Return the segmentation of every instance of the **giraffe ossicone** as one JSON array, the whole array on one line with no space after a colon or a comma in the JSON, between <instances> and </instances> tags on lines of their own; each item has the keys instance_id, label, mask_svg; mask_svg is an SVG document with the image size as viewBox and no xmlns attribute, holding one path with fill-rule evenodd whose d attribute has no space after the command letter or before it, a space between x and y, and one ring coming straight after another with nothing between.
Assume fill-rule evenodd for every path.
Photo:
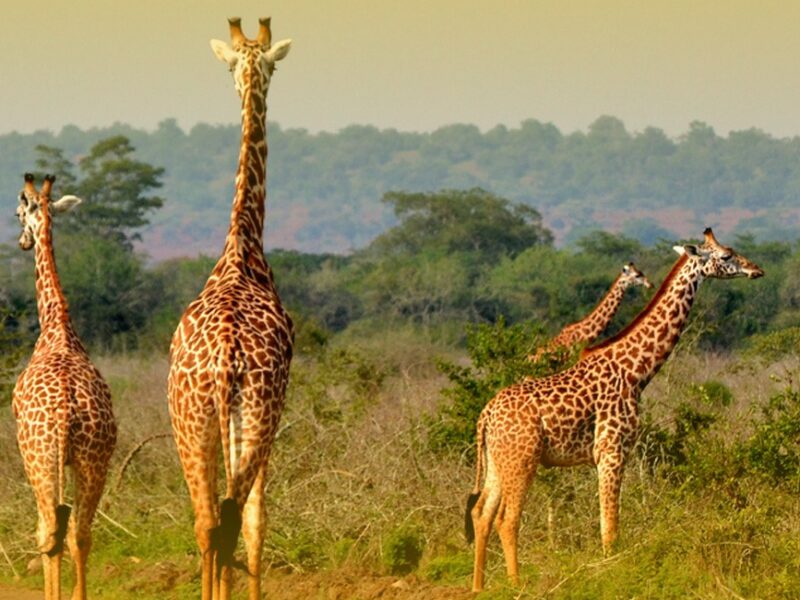
<instances>
[{"instance_id":1,"label":"giraffe ossicone","mask_svg":"<svg viewBox=\"0 0 800 600\"><path fill-rule=\"evenodd\" d=\"M538 467L563 467L587 464L596 465L599 481L600 525L603 550L608 553L617 537L620 487L625 457L635 441L639 428L638 400L642 391L671 353L686 322L700 283L707 278L761 277L764 273L759 267L733 249L718 243L710 228L704 232L704 244L680 246L680 256L646 308L618 334L592 347L584 349L578 362L567 370L544 378L530 378L501 390L484 408L477 422L477 460L475 485L467 503L465 519L467 538L475 541L473 590L483 589L487 542L493 521L501 539L508 576L518 582L517 538L523 501Z\"/></svg>"},{"instance_id":2,"label":"giraffe ossicone","mask_svg":"<svg viewBox=\"0 0 800 600\"><path fill-rule=\"evenodd\" d=\"M17 439L26 473L35 494L38 513L37 544L42 554L46 600L59 600L61 561L65 540L74 561L76 574L72 600L86 599L86 571L91 542L91 524L105 484L109 462L116 443L116 425L112 409L109 387L91 361L73 327L56 268L52 242L51 212L62 212L75 207L81 201L74 196L65 196L54 202L50 199L54 177L46 176L40 192L36 190L33 175L27 173L16 211L21 227L19 246L24 250L35 248L36 293L40 332L30 360L18 379L13 392L12 405L17 425ZM66 503L66 467L69 463L72 467L74 486L72 507Z\"/></svg>"}]
</instances>

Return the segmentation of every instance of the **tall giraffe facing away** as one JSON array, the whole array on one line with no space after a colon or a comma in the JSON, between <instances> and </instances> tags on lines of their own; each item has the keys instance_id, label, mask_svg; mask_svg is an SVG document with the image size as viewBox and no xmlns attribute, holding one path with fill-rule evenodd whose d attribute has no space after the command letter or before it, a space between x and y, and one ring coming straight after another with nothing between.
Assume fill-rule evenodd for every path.
<instances>
[{"instance_id":1,"label":"tall giraffe facing away","mask_svg":"<svg viewBox=\"0 0 800 600\"><path fill-rule=\"evenodd\" d=\"M263 235L267 153L266 130L266 96L276 62L288 54L291 40L271 44L270 19L260 19L260 29L256 41L245 38L238 18L229 19L232 46L218 40L210 41L214 53L230 67L242 104L242 137L230 224L222 255L197 299L187 307L171 343L171 363L168 382L169 407L175 439L195 513L195 534L202 556L202 600L230 597L233 557L240 529L246 545L250 600L260 598L261 549L263 544L265 470L282 411L292 355L293 323L281 304L263 250ZM225 499L217 503L217 459L221 442L226 479Z\"/></svg>"},{"instance_id":2,"label":"tall giraffe facing away","mask_svg":"<svg viewBox=\"0 0 800 600\"><path fill-rule=\"evenodd\" d=\"M13 392L13 410L16 418L18 443L27 476L35 493L39 517L36 542L43 557L45 600L60 599L60 567L65 537L75 564L76 576L72 599L86 599L86 564L91 545L91 524L104 487L108 466L116 441L116 426L112 410L109 387L91 361L72 325L56 267L52 243L51 212L67 211L81 201L74 196L65 196L54 202L49 200L54 177L46 176L40 192L35 189L33 176L26 173L24 187L19 196L18 216L22 229L19 244L23 250L35 249L36 289L40 333L28 365L20 375ZM65 503L65 465L71 465L74 476L74 498L72 508Z\"/></svg>"},{"instance_id":3,"label":"tall giraffe facing away","mask_svg":"<svg viewBox=\"0 0 800 600\"><path fill-rule=\"evenodd\" d=\"M566 326L551 340L534 354L529 356L529 360L536 361L545 353L554 351L560 348L570 348L580 344L587 344L593 342L608 326L620 307L625 291L634 286L643 286L649 289L653 287L643 272L636 267L633 262L625 264L605 295L593 310L581 320Z\"/></svg>"},{"instance_id":4,"label":"tall giraffe facing away","mask_svg":"<svg viewBox=\"0 0 800 600\"><path fill-rule=\"evenodd\" d=\"M585 464L595 465L598 473L601 535L604 552L609 553L617 536L620 486L625 457L639 433L638 400L642 391L668 357L678 340L701 282L707 278L762 277L763 270L733 250L718 243L710 229L706 229L704 244L675 247L680 256L647 307L621 332L600 344L584 350L579 361L571 368L546 378L529 379L500 391L484 408L477 422L477 475L474 489L468 500L466 515L467 538L475 541L473 588L478 591L483 587L487 543L493 520L500 536L509 577L518 583L517 542L521 511L525 496L539 465L564 467Z\"/></svg>"}]
</instances>

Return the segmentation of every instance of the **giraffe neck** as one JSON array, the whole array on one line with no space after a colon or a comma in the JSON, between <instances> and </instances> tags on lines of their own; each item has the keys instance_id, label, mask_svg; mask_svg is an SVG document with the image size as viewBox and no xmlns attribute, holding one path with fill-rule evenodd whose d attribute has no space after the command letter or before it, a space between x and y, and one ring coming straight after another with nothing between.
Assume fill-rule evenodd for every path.
<instances>
[{"instance_id":1,"label":"giraffe neck","mask_svg":"<svg viewBox=\"0 0 800 600\"><path fill-rule=\"evenodd\" d=\"M63 293L56 267L52 241L51 221L47 199L43 200L40 208L42 221L40 230L35 241L35 282L40 331L37 347L41 344L51 345L56 340L65 340L73 336L67 301Z\"/></svg>"},{"instance_id":2,"label":"giraffe neck","mask_svg":"<svg viewBox=\"0 0 800 600\"><path fill-rule=\"evenodd\" d=\"M267 147L266 130L266 97L262 80L263 75L253 68L249 84L242 93L242 133L239 160L235 183L236 187L229 228L222 257L215 271L233 266L266 283L271 284L272 275L264 257L263 246L263 235L265 204Z\"/></svg>"},{"instance_id":3,"label":"giraffe neck","mask_svg":"<svg viewBox=\"0 0 800 600\"><path fill-rule=\"evenodd\" d=\"M582 339L591 340L596 338L607 328L621 305L625 290L621 282L621 276L618 276L604 297L592 311L590 314L578 323Z\"/></svg>"},{"instance_id":4,"label":"giraffe neck","mask_svg":"<svg viewBox=\"0 0 800 600\"><path fill-rule=\"evenodd\" d=\"M626 372L627 385L634 388L642 389L658 371L674 348L686 323L699 286L703 279L702 271L695 261L689 261L687 256L683 255L678 260L646 308L620 333L599 345L585 351L584 356L601 353L609 357Z\"/></svg>"}]
</instances>

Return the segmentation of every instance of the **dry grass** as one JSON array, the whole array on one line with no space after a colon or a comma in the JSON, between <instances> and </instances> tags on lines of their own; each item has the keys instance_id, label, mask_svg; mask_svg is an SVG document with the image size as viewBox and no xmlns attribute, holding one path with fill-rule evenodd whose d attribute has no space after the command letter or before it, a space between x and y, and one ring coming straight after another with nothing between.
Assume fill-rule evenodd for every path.
<instances>
[{"instance_id":1,"label":"dry grass","mask_svg":"<svg viewBox=\"0 0 800 600\"><path fill-rule=\"evenodd\" d=\"M306 589L316 597L459 597L468 583L471 554L463 539L463 504L474 477L473 467L460 457L435 455L427 446L421 416L435 409L444 380L430 360L439 353L454 357L454 350L401 336L394 344L383 338L337 355L338 347L316 358L302 357L295 362L287 406L273 453L268 493L269 532L265 558L288 598L300 598ZM789 494L754 484L745 490L749 504L741 510L716 494L687 494L665 478L654 476L642 461L632 459L624 481L620 553L605 561L600 551L596 478L591 468L543 471L531 490L522 525L520 554L526 597L615 597L670 598L788 597L800 588L800 503ZM170 430L166 401L167 357L112 356L99 359L97 363L111 385L120 434L107 493L95 526L95 545L90 564L90 594L100 598L195 598L198 569L190 504L171 439L155 438L130 455L144 439ZM666 425L671 409L692 383L719 379L734 391L736 403L727 410L725 425L733 435L744 427L751 407L766 400L780 385L770 379L770 370L745 370L727 357L679 352L648 389L641 406ZM0 543L26 586L40 586L39 576L26 574L26 564L34 556L35 505L16 450L10 410L0 424L0 478L5 492L0 507ZM386 541L400 531L412 531L424 544L419 574L397 585L376 576L387 573ZM487 599L520 597L505 582L502 557L496 540L491 544ZM0 552L0 578L10 580L15 574ZM123 478L116 484L122 463L130 456ZM549 506L555 527L548 531Z\"/></svg>"}]
</instances>

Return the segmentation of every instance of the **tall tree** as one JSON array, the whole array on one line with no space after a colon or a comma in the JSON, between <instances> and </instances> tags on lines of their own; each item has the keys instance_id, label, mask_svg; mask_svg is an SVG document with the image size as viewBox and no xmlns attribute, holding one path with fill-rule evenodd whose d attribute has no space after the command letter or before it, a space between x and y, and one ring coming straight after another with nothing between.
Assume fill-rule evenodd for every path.
<instances>
[{"instance_id":1,"label":"tall tree","mask_svg":"<svg viewBox=\"0 0 800 600\"><path fill-rule=\"evenodd\" d=\"M553 238L551 232L543 226L540 213L530 206L514 203L479 188L468 190L444 190L434 193L420 193L390 192L384 195L383 202L391 204L400 224L378 237L370 247L379 253L398 254L428 252L441 253L466 252L475 253L489 261L505 256L513 256L532 245L551 245Z\"/></svg>"},{"instance_id":2,"label":"tall tree","mask_svg":"<svg viewBox=\"0 0 800 600\"><path fill-rule=\"evenodd\" d=\"M133 159L134 148L125 136L116 136L100 141L92 147L89 154L80 160L80 168L84 175L77 188L86 204L74 219L93 232L131 247L133 241L141 238L136 230L148 224L147 213L163 205L163 198L146 195L149 190L161 187L160 177L164 174L164 169Z\"/></svg>"},{"instance_id":3,"label":"tall tree","mask_svg":"<svg viewBox=\"0 0 800 600\"><path fill-rule=\"evenodd\" d=\"M56 175L60 191L76 194L83 199L84 204L79 211L65 215L64 219L72 222L71 229L98 236L117 242L127 249L132 249L133 240L140 239L139 229L149 223L147 213L163 205L163 199L147 193L162 186L161 178L165 170L133 158L134 148L127 137L119 135L98 141L79 162L82 177L79 181L74 174L72 163L65 158L61 149L43 145L36 146L38 154L37 167L43 171Z\"/></svg>"}]
</instances>

